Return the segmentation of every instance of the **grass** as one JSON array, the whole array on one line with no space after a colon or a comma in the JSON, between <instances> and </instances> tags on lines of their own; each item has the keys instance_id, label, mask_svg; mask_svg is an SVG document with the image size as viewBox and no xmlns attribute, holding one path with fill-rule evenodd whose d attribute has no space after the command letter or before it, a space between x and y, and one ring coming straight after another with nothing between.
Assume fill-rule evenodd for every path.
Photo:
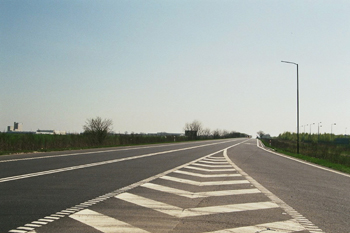
<instances>
[{"instance_id":1,"label":"grass","mask_svg":"<svg viewBox=\"0 0 350 233\"><path fill-rule=\"evenodd\" d=\"M274 149L274 151L296 158L309 162L320 165L326 167L342 172L349 174L350 174L350 167L345 165L330 162L324 159L316 158L300 154L293 153L282 150L278 148L271 147L268 143L265 143L263 142L266 147Z\"/></svg>"}]
</instances>

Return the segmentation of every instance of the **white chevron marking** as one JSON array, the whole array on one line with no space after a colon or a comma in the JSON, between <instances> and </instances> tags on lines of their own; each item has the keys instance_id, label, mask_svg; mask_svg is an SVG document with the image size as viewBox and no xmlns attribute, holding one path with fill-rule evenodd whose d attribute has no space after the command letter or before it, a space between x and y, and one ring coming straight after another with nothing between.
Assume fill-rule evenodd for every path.
<instances>
[{"instance_id":1,"label":"white chevron marking","mask_svg":"<svg viewBox=\"0 0 350 233\"><path fill-rule=\"evenodd\" d=\"M137 228L129 224L108 216L106 216L97 212L88 209L84 209L84 210L78 212L74 214L69 216L71 218L81 222L94 228L104 233L115 233L117 228L119 232L143 233L145 233L149 232L144 230Z\"/></svg>"},{"instance_id":2,"label":"white chevron marking","mask_svg":"<svg viewBox=\"0 0 350 233\"><path fill-rule=\"evenodd\" d=\"M151 183L147 183L142 185L142 187L144 187L155 190L159 191L173 194L189 198L197 198L215 196L222 196L237 195L248 194L261 193L259 190L254 188L248 189L229 190L219 191L198 192L192 192L173 188L156 184Z\"/></svg>"},{"instance_id":3,"label":"white chevron marking","mask_svg":"<svg viewBox=\"0 0 350 233\"><path fill-rule=\"evenodd\" d=\"M189 172L180 170L177 170L173 172L176 173L183 174L187 175L199 177L208 178L225 177L239 177L243 175L236 173L238 174L227 173L229 174L205 174Z\"/></svg>"},{"instance_id":4,"label":"white chevron marking","mask_svg":"<svg viewBox=\"0 0 350 233\"><path fill-rule=\"evenodd\" d=\"M208 158L204 158L203 160L210 161L214 161L219 162L217 161L225 162L223 161L227 162L227 160L223 157L206 157Z\"/></svg>"},{"instance_id":5,"label":"white chevron marking","mask_svg":"<svg viewBox=\"0 0 350 233\"><path fill-rule=\"evenodd\" d=\"M197 167L189 166L185 166L187 167L183 167L189 169L204 171L209 172L215 172L230 171L234 171L236 170L232 168L230 169L208 169Z\"/></svg>"},{"instance_id":6,"label":"white chevron marking","mask_svg":"<svg viewBox=\"0 0 350 233\"><path fill-rule=\"evenodd\" d=\"M221 213L228 213L255 210L274 208L278 208L279 206L272 202L261 202L253 203L235 204L219 206L203 207L184 209L179 207L156 201L133 194L129 193L123 193L114 197L143 207L152 209L159 212L172 216L182 218L189 217L193 217L197 216L214 214Z\"/></svg>"},{"instance_id":7,"label":"white chevron marking","mask_svg":"<svg viewBox=\"0 0 350 233\"><path fill-rule=\"evenodd\" d=\"M228 162L226 161L220 162L222 161L215 162L217 161L209 161L202 159L204 160L200 160L201 163L212 164L228 164Z\"/></svg>"},{"instance_id":8,"label":"white chevron marking","mask_svg":"<svg viewBox=\"0 0 350 233\"><path fill-rule=\"evenodd\" d=\"M201 182L185 179L168 176L162 176L164 177L160 177L160 179L163 179L181 183L189 184L199 186L205 186L222 185L241 184L246 184L250 182L247 180L239 180L221 181L215 181Z\"/></svg>"},{"instance_id":9,"label":"white chevron marking","mask_svg":"<svg viewBox=\"0 0 350 233\"><path fill-rule=\"evenodd\" d=\"M209 232L206 233L244 233L261 232L286 233L290 233L292 232L305 230L305 228L303 227L298 223L294 220L286 220L288 221L283 221L275 222L260 224L254 226L250 226L235 228L221 230Z\"/></svg>"},{"instance_id":10,"label":"white chevron marking","mask_svg":"<svg viewBox=\"0 0 350 233\"><path fill-rule=\"evenodd\" d=\"M193 164L192 165L204 167L220 168L232 168L232 166L227 164L228 165L214 165L202 164L198 162Z\"/></svg>"}]
</instances>

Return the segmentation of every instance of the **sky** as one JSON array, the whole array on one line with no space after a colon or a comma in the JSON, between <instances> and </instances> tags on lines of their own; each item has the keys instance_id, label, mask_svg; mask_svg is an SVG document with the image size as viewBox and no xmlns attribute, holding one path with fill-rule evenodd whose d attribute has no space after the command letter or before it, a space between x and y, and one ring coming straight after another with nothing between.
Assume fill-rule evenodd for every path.
<instances>
[{"instance_id":1,"label":"sky","mask_svg":"<svg viewBox=\"0 0 350 233\"><path fill-rule=\"evenodd\" d=\"M317 133L319 121L320 133L350 134L350 1L330 0L293 0L239 0L87 0L0 0L0 131L4 131L15 122L23 122L23 130L51 129L82 133L85 120L99 116L113 121L113 131L118 132L150 133L159 132L182 133L186 123L199 120L205 128L242 132L256 137L256 132L261 130L274 136L287 131L297 132L297 70L295 65L280 62L284 60L299 63L300 118L300 132Z\"/></svg>"}]
</instances>

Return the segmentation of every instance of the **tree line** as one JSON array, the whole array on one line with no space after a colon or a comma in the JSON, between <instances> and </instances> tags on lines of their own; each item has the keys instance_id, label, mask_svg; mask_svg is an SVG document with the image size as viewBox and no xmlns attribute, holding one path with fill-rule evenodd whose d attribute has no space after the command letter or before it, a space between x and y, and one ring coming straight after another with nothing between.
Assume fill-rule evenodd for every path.
<instances>
[{"instance_id":1,"label":"tree line","mask_svg":"<svg viewBox=\"0 0 350 233\"><path fill-rule=\"evenodd\" d=\"M113 122L109 119L103 119L100 117L93 118L87 119L83 126L84 132L80 134L54 135L34 134L18 134L0 133L0 154L5 154L21 152L43 151L76 149L98 147L119 146L143 144L179 142L183 141L205 139L212 139L234 137L245 137L248 135L235 132L229 132L225 130L217 130L211 131L208 129L203 129L202 124L198 121L194 121L185 125L185 129L196 130L199 134L195 137L190 137L178 134L174 135L164 134L166 135L159 135L137 134L133 133L129 134L117 134L113 132Z\"/></svg>"}]
</instances>

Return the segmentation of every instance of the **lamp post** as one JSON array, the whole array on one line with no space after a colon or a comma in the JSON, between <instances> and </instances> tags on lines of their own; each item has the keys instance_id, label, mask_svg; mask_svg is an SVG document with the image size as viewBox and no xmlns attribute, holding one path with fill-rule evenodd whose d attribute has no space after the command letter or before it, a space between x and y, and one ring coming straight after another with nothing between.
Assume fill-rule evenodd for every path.
<instances>
[{"instance_id":1,"label":"lamp post","mask_svg":"<svg viewBox=\"0 0 350 233\"><path fill-rule=\"evenodd\" d=\"M311 123L310 126L310 136L311 134L311 126L314 125L315 125L315 123Z\"/></svg>"},{"instance_id":2,"label":"lamp post","mask_svg":"<svg viewBox=\"0 0 350 233\"><path fill-rule=\"evenodd\" d=\"M282 61L280 62L296 65L297 69L297 154L299 154L299 85L298 68L298 64L293 62L287 61Z\"/></svg>"},{"instance_id":3,"label":"lamp post","mask_svg":"<svg viewBox=\"0 0 350 233\"><path fill-rule=\"evenodd\" d=\"M336 123L333 123L332 125L331 123L331 136L333 133L332 131L333 125L336 125Z\"/></svg>"},{"instance_id":4,"label":"lamp post","mask_svg":"<svg viewBox=\"0 0 350 233\"><path fill-rule=\"evenodd\" d=\"M319 122L318 125L318 142L319 140L320 134L319 130L321 129L319 128L323 126L321 124L321 126L319 125L323 122Z\"/></svg>"}]
</instances>

